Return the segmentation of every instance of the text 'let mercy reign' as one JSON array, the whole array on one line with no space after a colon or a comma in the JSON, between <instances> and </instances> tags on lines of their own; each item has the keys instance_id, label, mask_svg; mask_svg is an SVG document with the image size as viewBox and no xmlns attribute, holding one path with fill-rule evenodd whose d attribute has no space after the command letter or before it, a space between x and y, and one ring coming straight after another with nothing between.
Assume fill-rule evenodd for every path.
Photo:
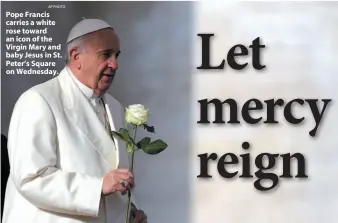
<instances>
[{"instance_id":1,"label":"text 'let mercy reign'","mask_svg":"<svg viewBox=\"0 0 338 223\"><path fill-rule=\"evenodd\" d=\"M329 105L332 99L297 98L289 101L288 102L280 98L270 98L262 101L256 98L251 98L241 107L235 99L231 98L221 100L216 98L210 99L205 98L198 101L200 108L200 118L196 123L205 125L216 124L218 125L223 124L229 127L241 124L241 120L238 116L239 110L245 123L253 125L258 124L276 125L280 123L275 117L275 113L278 109L282 109L286 121L291 124L295 125L303 123L308 117L302 117L294 113L294 107L299 106L309 110L312 115L312 119L315 123L314 127L307 133L312 137L316 137L318 131L322 120L327 113ZM306 171L306 160L303 154L299 153L291 154L278 154L262 153L257 156L254 162L258 170L255 173L256 179L254 186L257 190L266 191L273 189L277 186L280 178L308 178ZM239 71L248 67L250 61L253 68L259 71L265 69L266 65L262 64L260 58L265 45L261 44L261 40L259 37L253 40L249 46L242 44L233 45L226 54L226 59L220 61L213 66L210 60L210 47L214 34L197 34L201 39L201 64L196 68L199 70L225 70L229 68ZM241 160L235 153L226 153L220 157L215 153L206 153L198 155L200 163L200 172L197 177L200 178L211 178L209 171L210 166L216 167L221 177L228 178L234 178L240 171L229 172L226 166L231 164L232 166L241 163L242 167L242 174L238 176L241 178L253 178L250 166L252 162L250 153L240 154ZM283 166L283 174L279 175L267 171L275 168L278 156ZM264 110L266 107L265 117L253 117L251 112ZM252 56L251 60L244 63L239 63L235 58L250 56ZM297 175L292 176L291 171L292 161L297 162ZM247 151L250 147L249 142L243 142L242 148ZM272 181L271 186L263 186L262 180ZM214 108L212 123L209 118L210 108ZM229 114L225 116L229 119L225 120L223 115L226 106L228 108ZM264 161L268 163L264 166Z\"/></svg>"}]
</instances>

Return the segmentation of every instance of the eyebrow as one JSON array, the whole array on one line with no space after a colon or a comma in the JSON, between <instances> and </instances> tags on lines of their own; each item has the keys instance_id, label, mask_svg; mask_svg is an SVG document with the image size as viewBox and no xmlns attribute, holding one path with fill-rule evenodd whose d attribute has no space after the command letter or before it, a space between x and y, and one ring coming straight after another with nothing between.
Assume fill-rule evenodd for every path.
<instances>
[{"instance_id":1,"label":"eyebrow","mask_svg":"<svg viewBox=\"0 0 338 223\"><path fill-rule=\"evenodd\" d=\"M116 51L116 50L112 49L106 49L105 50L101 50L99 51L100 55L102 53L108 52L111 53L115 51ZM118 56L121 52L121 50L117 50L117 52L116 53Z\"/></svg>"}]
</instances>

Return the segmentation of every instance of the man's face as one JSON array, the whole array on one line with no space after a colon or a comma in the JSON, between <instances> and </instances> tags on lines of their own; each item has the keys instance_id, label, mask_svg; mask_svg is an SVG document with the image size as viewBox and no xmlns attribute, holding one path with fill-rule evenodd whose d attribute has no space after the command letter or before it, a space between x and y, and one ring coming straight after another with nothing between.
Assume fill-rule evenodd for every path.
<instances>
[{"instance_id":1,"label":"man's face","mask_svg":"<svg viewBox=\"0 0 338 223\"><path fill-rule=\"evenodd\" d=\"M105 29L94 33L85 41L85 52L80 53L79 57L80 69L82 76L86 78L85 82L86 81L94 91L98 95L102 95L107 91L111 84L114 78L116 71L118 67L117 58L120 52L120 48L119 41L117 34L111 29Z\"/></svg>"}]
</instances>

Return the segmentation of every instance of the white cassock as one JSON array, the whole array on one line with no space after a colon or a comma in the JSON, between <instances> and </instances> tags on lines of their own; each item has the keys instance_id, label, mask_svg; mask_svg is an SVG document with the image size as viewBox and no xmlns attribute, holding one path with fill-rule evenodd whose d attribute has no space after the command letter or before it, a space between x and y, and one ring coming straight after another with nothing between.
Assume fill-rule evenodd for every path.
<instances>
[{"instance_id":1,"label":"white cassock","mask_svg":"<svg viewBox=\"0 0 338 223\"><path fill-rule=\"evenodd\" d=\"M124 223L127 195L123 196L118 192L105 197L101 196L103 177L110 171L117 168L128 168L128 161L125 142L111 139L104 126L104 119L100 119L103 108L96 104L97 100L91 97L92 92L76 80L67 66L58 76L42 84L32 87L21 95L14 108L10 124L8 136L8 151L11 170L6 189L5 203L2 223L114 223ZM123 106L111 95L105 94L104 100L110 122L111 130L117 130L121 127L125 127Z\"/></svg>"}]
</instances>

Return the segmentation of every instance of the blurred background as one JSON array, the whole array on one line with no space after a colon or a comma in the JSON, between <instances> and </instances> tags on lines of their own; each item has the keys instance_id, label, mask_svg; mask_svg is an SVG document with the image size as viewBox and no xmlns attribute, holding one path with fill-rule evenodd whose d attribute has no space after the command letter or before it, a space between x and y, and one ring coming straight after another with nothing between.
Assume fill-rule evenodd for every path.
<instances>
[{"instance_id":1,"label":"blurred background","mask_svg":"<svg viewBox=\"0 0 338 223\"><path fill-rule=\"evenodd\" d=\"M47 9L48 5L54 3L2 2L2 29L5 10L18 12L27 11L38 12L49 11L57 25L49 31L54 43L64 44L69 31L73 25L85 17L101 18L109 22L118 31L121 41L121 54L118 74L109 92L125 104L141 103L148 107L151 113L149 122L156 127L156 136L169 144L169 149L157 156L150 156L140 153L136 156L135 171L137 186L135 193L138 202L147 213L150 223L155 222L203 223L207 222L256 223L300 223L335 223L338 216L338 198L336 194L338 170L338 145L337 132L338 120L335 116L338 107L335 102L338 98L337 86L338 30L338 2L256 2L203 1L197 2L66 2L54 4L66 4L66 9ZM200 168L198 154L214 152L220 155L231 152L239 156L250 151L251 161L251 175L257 171L254 160L257 155L264 152L281 154L298 152L305 156L308 179L280 179L278 186L271 191L261 192L254 188L256 177L249 179L234 178L226 180L219 176L216 162L210 162L210 179L197 179ZM283 107L277 108L276 115L279 125L247 125L241 117L240 107L248 100L253 98L264 100L280 98L287 102L293 99L332 99L324 114L315 138L308 136L315 124L309 106L296 106L293 112L299 117L306 117L301 125L289 125L284 118ZM251 64L252 55L249 49L249 56L240 58L237 62L249 62L248 66L242 71L233 71L226 62L224 70L204 71L195 69L201 62L201 40L196 33L214 33L211 46L211 64L218 65L233 45L242 44L248 47L258 36L265 47L262 51L261 62L267 67L262 71L255 71ZM4 74L2 56L1 87L1 133L7 137L8 126L14 103L22 92L34 85L52 78L51 76L10 76ZM202 125L198 124L200 110L198 100L213 98L224 100L232 98L237 101L239 108L238 115L241 125L217 124ZM282 159L276 159L276 168L269 171L280 175L282 171ZM266 118L266 106L262 110L254 112L254 116ZM241 173L242 163L239 158L239 163L229 169ZM247 140L251 146L247 152L240 146ZM62 59L57 61L58 70L63 69L64 63ZM229 119L229 109L224 109L224 118ZM210 107L210 122L215 111Z\"/></svg>"}]
</instances>

